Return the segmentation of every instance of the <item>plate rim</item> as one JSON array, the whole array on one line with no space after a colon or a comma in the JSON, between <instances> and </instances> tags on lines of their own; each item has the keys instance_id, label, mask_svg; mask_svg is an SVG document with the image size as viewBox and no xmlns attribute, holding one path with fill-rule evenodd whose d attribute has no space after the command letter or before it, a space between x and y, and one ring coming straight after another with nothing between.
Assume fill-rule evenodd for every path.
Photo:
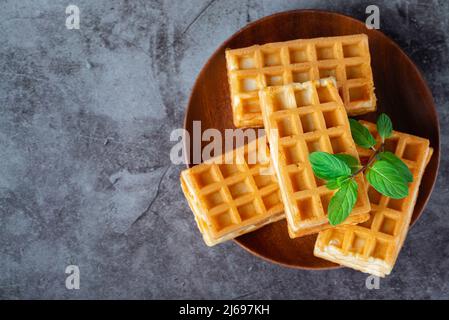
<instances>
[{"instance_id":1,"label":"plate rim","mask_svg":"<svg viewBox=\"0 0 449 320\"><path fill-rule=\"evenodd\" d=\"M225 39L220 46L215 49L203 65L194 82L191 88L184 115L183 124L183 148L186 148L185 135L189 112L192 104L193 94L201 79L206 70L212 62L213 58L228 47L229 42L234 38L253 26L265 21L282 16L287 15L306 13L315 14L327 14L336 15L349 20L355 23L363 24L363 22L351 16L330 10L314 9L295 9L275 13L261 18L247 24ZM433 147L439 152L434 152L432 158L436 156L436 173L428 194L423 203L422 208L415 220L410 223L409 231L421 217L430 199L435 187L438 175L440 164L441 145L440 132L440 121L433 95L421 70L401 47L393 40L383 32L378 29L371 29L370 32L378 33L382 36L402 54L407 61L412 67L416 73L419 79L424 85L424 94L429 97L433 115L435 116L437 125L436 127L437 133L436 137L438 145ZM313 267L294 265L278 261L263 255L247 247L237 238L232 240L242 248L253 255L267 262L280 266L292 269L306 270L315 271L332 270L344 268L344 266L339 265L324 267ZM185 151L184 158L186 168L190 168L190 159ZM258 44L266 43L262 41Z\"/></svg>"}]
</instances>

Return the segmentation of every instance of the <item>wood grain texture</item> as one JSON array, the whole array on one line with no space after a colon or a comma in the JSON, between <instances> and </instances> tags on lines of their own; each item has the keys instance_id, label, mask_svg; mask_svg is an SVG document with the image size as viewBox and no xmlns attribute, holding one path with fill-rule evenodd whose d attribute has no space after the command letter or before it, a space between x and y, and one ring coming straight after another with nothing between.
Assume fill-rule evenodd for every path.
<instances>
[{"instance_id":1,"label":"wood grain texture","mask_svg":"<svg viewBox=\"0 0 449 320\"><path fill-rule=\"evenodd\" d=\"M280 13L266 17L248 25L222 44L211 57L200 73L193 88L186 113L184 127L192 134L193 121L201 121L202 129L215 128L223 132L227 128L234 128L229 93L224 52L226 48L238 48L258 44L302 38L323 37L364 33L369 36L372 65L378 103L378 111L358 118L374 121L379 113L386 112L392 119L395 129L427 138L435 151L424 175L412 220L412 224L418 219L431 194L437 175L440 157L439 123L432 96L425 81L417 68L402 50L391 40L379 31L366 29L365 24L352 18L336 13L312 10L299 10ZM291 240L288 235L285 221L281 221L265 227L255 232L240 237L234 241L252 253L267 260L286 266L305 269L318 269L335 268L339 266L313 256L313 249L316 235Z\"/></svg>"}]
</instances>

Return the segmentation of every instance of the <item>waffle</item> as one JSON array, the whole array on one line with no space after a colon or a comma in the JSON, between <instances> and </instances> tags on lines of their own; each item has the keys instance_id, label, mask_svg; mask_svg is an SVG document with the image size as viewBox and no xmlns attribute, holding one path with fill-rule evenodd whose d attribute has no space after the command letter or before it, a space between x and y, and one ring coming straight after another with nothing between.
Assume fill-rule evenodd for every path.
<instances>
[{"instance_id":1,"label":"waffle","mask_svg":"<svg viewBox=\"0 0 449 320\"><path fill-rule=\"evenodd\" d=\"M419 186L426 166L433 151L429 146L429 140L395 131L392 137L386 140L386 145L385 149L394 153L404 161L410 169L413 175L413 181L409 186L409 194L406 198L398 200L383 196L370 186L368 188L368 193L372 208L369 220L357 226L341 226L319 233L314 250L315 256L358 270L378 276L383 277L391 272L403 243L408 230L415 203L417 198ZM375 124L361 121L373 134L379 142ZM359 148L359 155L364 158L369 158L373 151Z\"/></svg>"},{"instance_id":2,"label":"waffle","mask_svg":"<svg viewBox=\"0 0 449 320\"><path fill-rule=\"evenodd\" d=\"M351 135L347 114L337 90L334 78L329 78L316 81L267 88L260 91L261 106L265 128L270 143L272 163L278 178L289 228L289 236L293 238L319 232L330 227L327 217L327 207L332 196L336 191L330 190L325 186L325 182L315 177L308 158L309 153L316 151L322 151L332 153L343 153L351 155L358 159L358 154ZM369 218L370 206L362 174L355 177L358 184L358 199L353 210L344 223L361 223Z\"/></svg>"},{"instance_id":3,"label":"waffle","mask_svg":"<svg viewBox=\"0 0 449 320\"><path fill-rule=\"evenodd\" d=\"M370 63L370 56L368 42L368 37L364 34L355 35L323 38L305 39L259 45L226 51L227 68L233 112L233 119L235 127L262 127L263 123L258 96L258 90L272 86L294 83L301 83L311 80L316 80L332 76L336 78L340 94L349 115L361 115L376 110L376 100Z\"/></svg>"},{"instance_id":4,"label":"waffle","mask_svg":"<svg viewBox=\"0 0 449 320\"><path fill-rule=\"evenodd\" d=\"M220 243L257 229L267 224L284 218L283 207L277 181L273 171L270 164L268 147L265 138L261 138L254 142L224 154L207 162L185 170L181 174L181 186L206 244L210 246ZM258 157L256 162L252 160L250 154L256 150L258 145L266 149L266 158ZM226 161L227 157L232 160L232 164ZM259 140L263 139L263 143Z\"/></svg>"}]
</instances>

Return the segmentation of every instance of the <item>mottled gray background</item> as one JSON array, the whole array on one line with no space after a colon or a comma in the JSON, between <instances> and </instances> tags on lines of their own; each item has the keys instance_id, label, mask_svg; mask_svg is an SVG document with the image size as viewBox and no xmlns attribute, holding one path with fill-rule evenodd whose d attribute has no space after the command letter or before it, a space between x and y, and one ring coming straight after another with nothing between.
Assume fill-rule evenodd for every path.
<instances>
[{"instance_id":1,"label":"mottled gray background","mask_svg":"<svg viewBox=\"0 0 449 320\"><path fill-rule=\"evenodd\" d=\"M13 298L311 298L449 298L449 224L447 204L449 193L448 151L449 93L449 57L448 53L449 1L275 1L271 0L145 1L94 1L90 0L50 1L0 1L0 298ZM425 213L410 233L393 274L381 282L381 289L369 291L365 287L366 275L347 269L324 272L299 271L279 267L252 256L232 242L210 249L203 244L181 192L178 180L182 166L171 165L169 159L169 132L181 126L188 96L196 76L210 54L229 36L249 22L276 12L300 8L323 8L342 12L364 20L366 6L373 3L381 8L381 29L400 44L422 70L432 90L438 108L442 131L442 161L439 179ZM70 264L80 265L81 273L81 290L65 289L65 267ZM81 9L81 30L66 30L65 7L73 2Z\"/></svg>"}]
</instances>

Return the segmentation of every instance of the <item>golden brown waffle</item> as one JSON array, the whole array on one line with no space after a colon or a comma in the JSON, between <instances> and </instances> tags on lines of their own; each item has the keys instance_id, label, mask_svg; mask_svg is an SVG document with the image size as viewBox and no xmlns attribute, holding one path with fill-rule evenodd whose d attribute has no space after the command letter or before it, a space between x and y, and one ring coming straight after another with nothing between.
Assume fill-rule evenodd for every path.
<instances>
[{"instance_id":1,"label":"golden brown waffle","mask_svg":"<svg viewBox=\"0 0 449 320\"><path fill-rule=\"evenodd\" d=\"M270 87L260 91L261 106L265 128L270 142L272 163L278 178L289 228L290 237L294 238L308 234L315 233L330 227L327 217L327 209L330 199L335 191L328 190L323 181L315 177L308 158L309 154L315 151L322 151L334 154L343 153L351 155L358 159L358 154L351 134L347 115L333 78L321 79L301 84L293 84L276 87ZM370 208L363 177L360 175L355 178L358 185L358 200L353 210L344 223L359 223L368 219Z\"/></svg>"},{"instance_id":2,"label":"golden brown waffle","mask_svg":"<svg viewBox=\"0 0 449 320\"><path fill-rule=\"evenodd\" d=\"M284 218L283 207L277 181L269 161L269 152L265 137L263 143L255 142L236 149L228 153L192 168L184 170L181 174L181 186L200 230L207 245L211 246L236 237L257 229L267 224ZM256 163L249 158L250 153L255 151L258 144L265 147L268 156L264 159L258 157ZM232 161L231 165L224 162L228 155Z\"/></svg>"},{"instance_id":3,"label":"golden brown waffle","mask_svg":"<svg viewBox=\"0 0 449 320\"><path fill-rule=\"evenodd\" d=\"M260 45L226 51L228 78L233 112L234 126L239 127L262 127L263 123L258 95L258 90L268 87L294 83L301 83L311 80L317 80L332 76L336 78L340 94L349 115L359 115L376 110L376 100L370 63L370 56L368 42L368 37L364 34L356 35L309 39L304 39Z\"/></svg>"},{"instance_id":4,"label":"golden brown waffle","mask_svg":"<svg viewBox=\"0 0 449 320\"><path fill-rule=\"evenodd\" d=\"M395 131L392 137L386 140L386 145L385 149L394 153L404 161L410 169L413 175L413 181L409 186L409 194L406 198L398 200L383 196L370 186L368 188L368 193L372 208L369 220L357 226L340 226L320 233L315 245L314 255L321 258L374 275L383 277L391 272L403 243L408 230L423 173L433 151L429 146L429 140ZM375 125L369 122L361 121L379 141ZM373 151L359 148L360 157L369 158Z\"/></svg>"}]
</instances>

